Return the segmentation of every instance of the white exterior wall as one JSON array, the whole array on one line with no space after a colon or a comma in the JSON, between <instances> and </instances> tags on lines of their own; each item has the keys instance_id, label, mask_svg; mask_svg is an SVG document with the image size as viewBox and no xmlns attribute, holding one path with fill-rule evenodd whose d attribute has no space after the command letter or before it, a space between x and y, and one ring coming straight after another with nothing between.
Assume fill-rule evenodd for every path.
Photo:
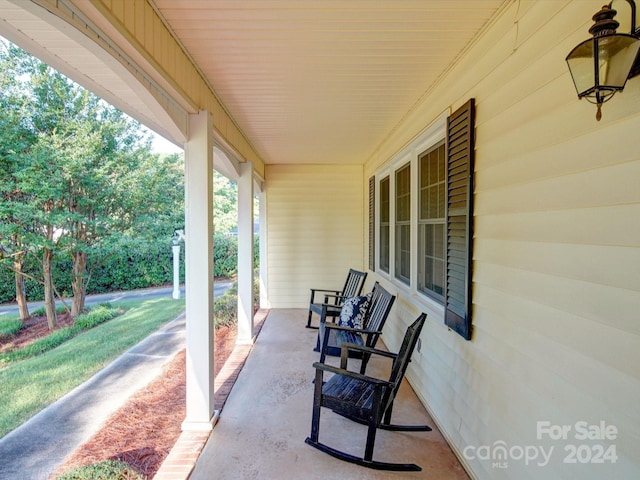
<instances>
[{"instance_id":1,"label":"white exterior wall","mask_svg":"<svg viewBox=\"0 0 640 480\"><path fill-rule=\"evenodd\" d=\"M362 166L267 165L266 192L268 263L268 289L271 308L308 308L310 288L342 288L349 268L363 270L363 227L361 219L364 214Z\"/></svg>"},{"instance_id":2,"label":"white exterior wall","mask_svg":"<svg viewBox=\"0 0 640 480\"><path fill-rule=\"evenodd\" d=\"M523 1L514 3L412 113L365 167L364 179L381 170L409 141L447 109L454 110L472 96L476 99L476 169L473 295L473 339L469 343L443 326L441 308L423 301L386 276L370 274L399 295L383 338L392 349L397 347L404 327L423 310L431 314L422 337L422 351L415 354L408 374L411 382L473 477L483 479L565 479L640 478L640 313L640 153L634 133L640 132L640 77L629 81L624 92L603 106L602 122L595 122L596 107L577 98L564 58L574 45L587 38L592 14L602 6L598 1L549 2ZM472 459L478 446L496 447L501 440L508 447L554 447L548 466L538 466L539 458L526 465L514 449L500 469L492 461ZM596 445L616 445L617 463L564 464L568 445L587 445L591 457L598 452ZM577 440L575 426L579 421L616 426L618 432L614 440ZM536 436L538 420L572 427L564 440L553 441Z\"/></svg>"}]
</instances>

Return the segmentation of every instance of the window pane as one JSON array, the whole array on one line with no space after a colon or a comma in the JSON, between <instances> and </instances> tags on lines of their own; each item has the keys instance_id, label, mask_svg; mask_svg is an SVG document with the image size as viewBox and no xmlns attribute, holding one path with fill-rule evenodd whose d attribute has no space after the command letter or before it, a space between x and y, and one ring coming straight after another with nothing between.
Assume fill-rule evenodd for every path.
<instances>
[{"instance_id":1,"label":"window pane","mask_svg":"<svg viewBox=\"0 0 640 480\"><path fill-rule=\"evenodd\" d=\"M390 181L389 177L386 177L380 181L380 235L379 258L379 264L382 271L389 272L390 254L389 218L390 214Z\"/></svg>"},{"instance_id":2,"label":"window pane","mask_svg":"<svg viewBox=\"0 0 640 480\"><path fill-rule=\"evenodd\" d=\"M380 220L383 222L389 222L389 177L386 177L380 181Z\"/></svg>"},{"instance_id":3,"label":"window pane","mask_svg":"<svg viewBox=\"0 0 640 480\"><path fill-rule=\"evenodd\" d=\"M395 277L408 284L410 281L410 206L411 201L410 188L411 179L410 174L410 163L397 170L395 176L396 180L395 203L396 214L395 223Z\"/></svg>"},{"instance_id":4,"label":"window pane","mask_svg":"<svg viewBox=\"0 0 640 480\"><path fill-rule=\"evenodd\" d=\"M418 256L418 290L443 302L445 266L445 212L446 208L445 199L445 147L443 143L421 155L419 163L420 169L420 208L418 228L418 243L419 247Z\"/></svg>"},{"instance_id":5,"label":"window pane","mask_svg":"<svg viewBox=\"0 0 640 480\"><path fill-rule=\"evenodd\" d=\"M396 225L396 236L395 277L408 284L410 280L410 225Z\"/></svg>"},{"instance_id":6,"label":"window pane","mask_svg":"<svg viewBox=\"0 0 640 480\"><path fill-rule=\"evenodd\" d=\"M407 165L396 172L396 222L404 222L410 220L410 165Z\"/></svg>"}]
</instances>

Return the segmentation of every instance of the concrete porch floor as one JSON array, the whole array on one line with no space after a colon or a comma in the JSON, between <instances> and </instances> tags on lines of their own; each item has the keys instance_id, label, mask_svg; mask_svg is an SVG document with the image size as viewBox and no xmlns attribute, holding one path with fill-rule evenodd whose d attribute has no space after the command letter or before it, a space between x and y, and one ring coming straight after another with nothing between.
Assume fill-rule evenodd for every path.
<instances>
[{"instance_id":1,"label":"concrete porch floor","mask_svg":"<svg viewBox=\"0 0 640 480\"><path fill-rule=\"evenodd\" d=\"M394 478L465 479L469 478L409 385L404 381L394 405L393 422L403 424L427 424L434 428L434 432L378 432L374 454L375 460L417 463L424 471L415 473L376 471L340 461L305 444L304 439L309 435L311 422L314 370L311 364L318 359L318 354L313 352L317 331L304 328L306 311L299 309L270 310L257 340L228 398L218 421L198 459L190 479L313 479L317 478L372 479ZM366 427L354 423L322 408L319 441L360 456L364 449ZM368 374L385 378L388 374L388 360L378 359L369 363ZM333 357L330 363L337 364L337 359Z\"/></svg>"}]
</instances>

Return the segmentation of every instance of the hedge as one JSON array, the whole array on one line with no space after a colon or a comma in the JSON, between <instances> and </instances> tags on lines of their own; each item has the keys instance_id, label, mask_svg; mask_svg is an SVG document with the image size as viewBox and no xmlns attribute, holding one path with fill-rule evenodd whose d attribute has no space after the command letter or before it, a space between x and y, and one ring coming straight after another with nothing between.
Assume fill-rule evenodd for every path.
<instances>
[{"instance_id":1,"label":"hedge","mask_svg":"<svg viewBox=\"0 0 640 480\"><path fill-rule=\"evenodd\" d=\"M147 241L123 237L116 243L94 248L89 253L89 264L101 258L101 263L93 269L86 294L102 293L121 290L129 290L170 284L173 280L172 244L169 238L153 241ZM214 277L234 277L237 273L237 238L232 236L216 235L214 239ZM71 256L66 254L55 259L53 269L54 283L60 294L66 297L72 297L71 282ZM0 264L0 303L15 302L14 277L13 273L8 267L10 263ZM43 290L42 285L30 279L25 280L25 289L28 301L43 300ZM37 259L31 258L24 268L25 272L37 278L41 276L41 266ZM184 244L181 253L180 281L184 283ZM256 234L254 245L254 262L258 265L258 251L259 239Z\"/></svg>"}]
</instances>

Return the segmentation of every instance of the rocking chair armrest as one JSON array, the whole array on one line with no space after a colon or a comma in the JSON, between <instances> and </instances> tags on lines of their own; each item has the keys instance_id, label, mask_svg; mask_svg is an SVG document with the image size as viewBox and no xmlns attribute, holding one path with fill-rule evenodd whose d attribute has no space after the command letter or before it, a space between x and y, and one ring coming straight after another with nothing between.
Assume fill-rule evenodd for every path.
<instances>
[{"instance_id":1,"label":"rocking chair armrest","mask_svg":"<svg viewBox=\"0 0 640 480\"><path fill-rule=\"evenodd\" d=\"M344 296L341 291L336 291L334 295L334 293L327 293L323 296L325 296L324 303L333 306L339 305L338 301L349 297ZM335 303L328 303L329 298L333 298Z\"/></svg>"},{"instance_id":2,"label":"rocking chair armrest","mask_svg":"<svg viewBox=\"0 0 640 480\"><path fill-rule=\"evenodd\" d=\"M312 288L310 289L311 293L311 303L314 303L315 294L318 293L325 293L334 295L338 295L342 292L341 290L331 289L322 289Z\"/></svg>"},{"instance_id":3,"label":"rocking chair armrest","mask_svg":"<svg viewBox=\"0 0 640 480\"><path fill-rule=\"evenodd\" d=\"M340 368L346 369L348 364L349 355L349 351L359 351L363 353L367 353L371 355L378 355L392 359L396 358L398 354L389 351L377 349L370 347L358 345L350 343L343 343L341 347L340 364Z\"/></svg>"},{"instance_id":4,"label":"rocking chair armrest","mask_svg":"<svg viewBox=\"0 0 640 480\"><path fill-rule=\"evenodd\" d=\"M325 289L311 288L310 290L313 292L325 292L329 293L330 292L331 294L338 295L341 293L341 290L331 289Z\"/></svg>"},{"instance_id":5,"label":"rocking chair armrest","mask_svg":"<svg viewBox=\"0 0 640 480\"><path fill-rule=\"evenodd\" d=\"M332 322L325 322L325 328L329 329L345 331L364 334L382 334L382 331L377 331L371 330L365 329L367 328L358 329L351 327L338 325Z\"/></svg>"},{"instance_id":6,"label":"rocking chair armrest","mask_svg":"<svg viewBox=\"0 0 640 480\"><path fill-rule=\"evenodd\" d=\"M321 305L321 308L324 310L331 308L334 309L342 309L342 305L340 304L336 304L325 302L324 301ZM337 297L335 298L340 298L338 297Z\"/></svg>"},{"instance_id":7,"label":"rocking chair armrest","mask_svg":"<svg viewBox=\"0 0 640 480\"><path fill-rule=\"evenodd\" d=\"M337 374L345 376L369 383L375 385L391 387L394 385L391 382L373 377L354 372L323 363L319 362L314 362L313 367L318 371L326 371L330 373Z\"/></svg>"}]
</instances>

